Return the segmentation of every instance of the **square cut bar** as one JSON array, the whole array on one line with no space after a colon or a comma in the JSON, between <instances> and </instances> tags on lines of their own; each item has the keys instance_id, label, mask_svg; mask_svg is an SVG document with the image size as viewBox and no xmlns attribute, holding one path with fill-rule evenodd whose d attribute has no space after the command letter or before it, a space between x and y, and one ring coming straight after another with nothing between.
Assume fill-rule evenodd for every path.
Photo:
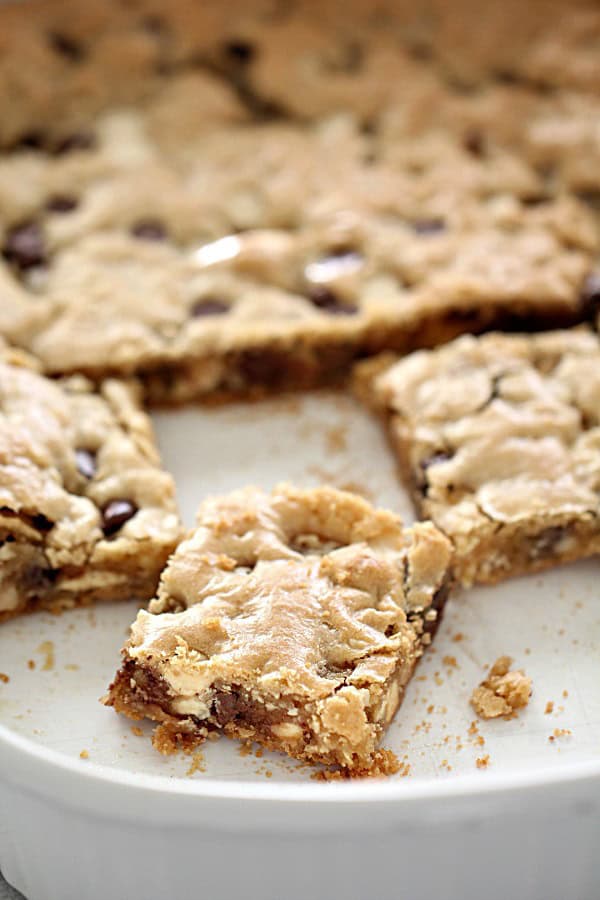
<instances>
[{"instance_id":1,"label":"square cut bar","mask_svg":"<svg viewBox=\"0 0 600 900\"><path fill-rule=\"evenodd\" d=\"M397 362L385 357L358 365L355 383L360 396L383 417L403 475L421 516L432 520L452 540L455 550L455 576L465 584L497 581L506 577L539 570L600 552L600 342L595 334L578 329L525 336L492 334L477 338L468 335L434 351L415 353Z\"/></svg>"},{"instance_id":2,"label":"square cut bar","mask_svg":"<svg viewBox=\"0 0 600 900\"><path fill-rule=\"evenodd\" d=\"M107 381L96 389L82 376L53 382L37 372L33 361L21 353L0 347L0 621L24 611L40 607L57 611L97 600L149 599L155 592L161 570L181 534L171 477L161 469L149 419L138 407L131 389L120 381Z\"/></svg>"},{"instance_id":3,"label":"square cut bar","mask_svg":"<svg viewBox=\"0 0 600 900\"><path fill-rule=\"evenodd\" d=\"M375 508L358 496L326 487L304 490L282 485L269 494L251 487L205 502L199 510L197 529L181 544L163 573L157 598L139 614L123 652L124 662L104 702L135 719L146 717L160 723L154 734L154 744L162 753L199 744L212 732L257 742L302 760L336 765L357 775L376 763L378 741L398 707L415 664L436 627L448 588L449 541L429 522L404 530L398 516Z\"/></svg>"}]
</instances>

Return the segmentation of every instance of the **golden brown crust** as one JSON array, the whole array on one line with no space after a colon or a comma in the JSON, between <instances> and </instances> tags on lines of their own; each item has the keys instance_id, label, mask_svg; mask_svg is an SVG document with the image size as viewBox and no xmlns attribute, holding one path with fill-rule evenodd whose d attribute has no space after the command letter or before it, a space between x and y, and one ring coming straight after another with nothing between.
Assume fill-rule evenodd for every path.
<instances>
[{"instance_id":1,"label":"golden brown crust","mask_svg":"<svg viewBox=\"0 0 600 900\"><path fill-rule=\"evenodd\" d=\"M270 494L250 488L205 501L200 510L197 529L180 545L163 574L159 593L146 612L140 612L124 651L124 665L110 690L108 702L127 714L146 715L162 723L158 738L162 751L173 741L201 739L215 728L232 737L254 740L298 758L355 769L368 767L382 732L395 713L413 669L436 625L443 602L450 554L448 541L428 522L403 530L397 515L375 509L358 496L326 488L303 490L282 485Z\"/></svg>"},{"instance_id":2,"label":"golden brown crust","mask_svg":"<svg viewBox=\"0 0 600 900\"><path fill-rule=\"evenodd\" d=\"M600 547L596 446L600 434L597 377L600 360L600 343L596 335L584 330L528 336L487 335L481 338L464 337L436 351L416 353L378 373L374 363L356 371L358 391L384 417L404 477L421 515L432 519L455 543L455 575L466 584L476 581L496 581L507 576L545 568L596 553Z\"/></svg>"},{"instance_id":3,"label":"golden brown crust","mask_svg":"<svg viewBox=\"0 0 600 900\"><path fill-rule=\"evenodd\" d=\"M19 352L0 347L0 621L26 609L45 608L55 612L101 599L148 598L155 589L160 571L182 532L176 511L172 478L161 470L150 423L137 404L133 391L122 382L106 381L96 390L81 376L54 383L38 373L35 362Z\"/></svg>"},{"instance_id":4,"label":"golden brown crust","mask_svg":"<svg viewBox=\"0 0 600 900\"><path fill-rule=\"evenodd\" d=\"M597 96L574 89L595 85L596 74L580 29L600 27L600 14L577 2L567 21L559 2L505 10L512 34L528 34L526 54L501 53L487 36L505 29L492 2L478 6L474 41L468 0L415 20L414 4L389 2L374 12L367 3L290 3L276 9L269 3L199 4L178 0L159 9L147 0L130 9L112 0L91 0L85 5L49 1L0 7L0 140L6 151L0 162L0 292L0 333L39 356L47 373L82 372L96 381L110 375L139 374L150 402L167 406L215 396L228 398L333 382L359 357L388 348L401 352L441 343L459 334L497 327L564 327L591 315L585 286L600 246L594 203L599 188L600 154L593 125L600 108ZM560 92L543 91L530 67L533 58Z\"/></svg>"}]
</instances>

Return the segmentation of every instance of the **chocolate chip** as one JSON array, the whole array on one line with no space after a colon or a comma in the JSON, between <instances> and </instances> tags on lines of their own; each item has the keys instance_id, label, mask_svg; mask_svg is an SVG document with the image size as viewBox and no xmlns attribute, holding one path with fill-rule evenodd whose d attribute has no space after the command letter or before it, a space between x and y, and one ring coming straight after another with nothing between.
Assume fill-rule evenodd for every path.
<instances>
[{"instance_id":1,"label":"chocolate chip","mask_svg":"<svg viewBox=\"0 0 600 900\"><path fill-rule=\"evenodd\" d=\"M352 315L358 313L358 308L356 305L344 302L330 289L321 285L315 285L308 291L308 297L313 304L318 308L332 315Z\"/></svg>"},{"instance_id":2,"label":"chocolate chip","mask_svg":"<svg viewBox=\"0 0 600 900\"><path fill-rule=\"evenodd\" d=\"M420 461L420 466L423 471L425 471L434 465L447 461L452 458L452 454L446 451L440 451Z\"/></svg>"},{"instance_id":3,"label":"chocolate chip","mask_svg":"<svg viewBox=\"0 0 600 900\"><path fill-rule=\"evenodd\" d=\"M54 522L48 519L45 515L40 513L35 515L31 516L31 523L33 527L40 531L45 533L50 531L54 526Z\"/></svg>"},{"instance_id":4,"label":"chocolate chip","mask_svg":"<svg viewBox=\"0 0 600 900\"><path fill-rule=\"evenodd\" d=\"M32 565L26 570L23 576L23 586L27 594L35 596L39 591L46 591L50 585L55 583L60 573L59 569L46 568L36 565Z\"/></svg>"},{"instance_id":5,"label":"chocolate chip","mask_svg":"<svg viewBox=\"0 0 600 900\"><path fill-rule=\"evenodd\" d=\"M38 266L45 265L46 259L43 234L38 222L30 221L15 226L7 232L2 249L2 253L6 260L22 271Z\"/></svg>"},{"instance_id":6,"label":"chocolate chip","mask_svg":"<svg viewBox=\"0 0 600 900\"><path fill-rule=\"evenodd\" d=\"M131 234L138 239L153 241L162 241L167 239L167 230L160 220L152 218L136 221L131 228Z\"/></svg>"},{"instance_id":7,"label":"chocolate chip","mask_svg":"<svg viewBox=\"0 0 600 900\"><path fill-rule=\"evenodd\" d=\"M547 556L555 551L557 545L565 534L565 529L560 526L551 526L541 531L533 540L531 551L531 557Z\"/></svg>"},{"instance_id":8,"label":"chocolate chip","mask_svg":"<svg viewBox=\"0 0 600 900\"><path fill-rule=\"evenodd\" d=\"M61 195L54 195L50 197L46 203L46 210L50 212L62 214L71 212L78 207L78 199L70 195L63 194Z\"/></svg>"},{"instance_id":9,"label":"chocolate chip","mask_svg":"<svg viewBox=\"0 0 600 900\"><path fill-rule=\"evenodd\" d=\"M224 45L224 49L226 56L232 61L241 65L247 65L255 57L256 49L251 43L241 40L233 40Z\"/></svg>"},{"instance_id":10,"label":"chocolate chip","mask_svg":"<svg viewBox=\"0 0 600 900\"><path fill-rule=\"evenodd\" d=\"M55 51L70 61L74 63L80 62L84 58L85 52L83 47L80 42L66 34L58 32L52 32L49 36L50 45Z\"/></svg>"},{"instance_id":11,"label":"chocolate chip","mask_svg":"<svg viewBox=\"0 0 600 900\"><path fill-rule=\"evenodd\" d=\"M106 537L110 536L114 534L129 520L137 513L137 507L131 501L122 499L115 499L106 504L102 510L102 529Z\"/></svg>"},{"instance_id":12,"label":"chocolate chip","mask_svg":"<svg viewBox=\"0 0 600 900\"><path fill-rule=\"evenodd\" d=\"M96 146L96 139L94 134L90 131L82 130L66 136L59 140L55 145L53 151L55 155L61 156L71 152L80 151L86 151L93 150Z\"/></svg>"},{"instance_id":13,"label":"chocolate chip","mask_svg":"<svg viewBox=\"0 0 600 900\"><path fill-rule=\"evenodd\" d=\"M485 155L486 145L484 134L479 130L474 128L468 130L463 137L463 145L465 150L472 155L477 157L481 157Z\"/></svg>"},{"instance_id":14,"label":"chocolate chip","mask_svg":"<svg viewBox=\"0 0 600 900\"><path fill-rule=\"evenodd\" d=\"M93 478L97 469L97 461L95 452L82 448L75 449L76 464L78 472L85 478L89 480Z\"/></svg>"},{"instance_id":15,"label":"chocolate chip","mask_svg":"<svg viewBox=\"0 0 600 900\"><path fill-rule=\"evenodd\" d=\"M11 145L11 150L43 150L47 144L47 136L41 131L31 131L22 135L15 143Z\"/></svg>"},{"instance_id":16,"label":"chocolate chip","mask_svg":"<svg viewBox=\"0 0 600 900\"><path fill-rule=\"evenodd\" d=\"M434 234L444 232L446 227L445 222L442 218L433 218L427 219L417 220L412 223L412 227L417 234L424 235Z\"/></svg>"},{"instance_id":17,"label":"chocolate chip","mask_svg":"<svg viewBox=\"0 0 600 900\"><path fill-rule=\"evenodd\" d=\"M583 316L587 319L594 319L600 308L600 272L590 272L586 278L583 284L580 295L580 305Z\"/></svg>"},{"instance_id":18,"label":"chocolate chip","mask_svg":"<svg viewBox=\"0 0 600 900\"><path fill-rule=\"evenodd\" d=\"M190 311L191 316L195 318L226 314L230 308L228 304L218 298L206 297L195 302Z\"/></svg>"}]
</instances>

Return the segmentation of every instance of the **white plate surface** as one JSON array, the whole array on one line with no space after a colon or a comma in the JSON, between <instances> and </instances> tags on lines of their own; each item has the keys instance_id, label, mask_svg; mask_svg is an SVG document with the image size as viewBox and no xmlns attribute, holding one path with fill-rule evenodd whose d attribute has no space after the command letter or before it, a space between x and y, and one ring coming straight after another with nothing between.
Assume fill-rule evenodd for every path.
<instances>
[{"instance_id":1,"label":"white plate surface","mask_svg":"<svg viewBox=\"0 0 600 900\"><path fill-rule=\"evenodd\" d=\"M544 771L553 782L600 763L600 564L590 560L549 573L455 595L449 603L434 646L422 662L384 742L409 768L408 777L395 776L390 780L431 792L432 787L451 781L459 791L465 775L479 777L482 787ZM152 750L146 725L141 736L132 732L131 724L97 702L118 666L120 648L135 613L134 604L111 604L55 617L42 613L9 622L0 628L0 670L11 678L0 686L0 723L15 734L92 770L98 765L124 773L168 776L180 785L223 778L245 787L309 781L310 771L271 753L241 756L238 744L224 740L207 745L191 774L189 757L162 757ZM413 517L407 496L398 484L392 459L376 423L347 396L331 393L248 405L157 414L155 423L166 466L175 474L183 518L190 525L202 497L251 483L269 487L285 479L305 486L325 482L362 492L371 500L400 512L407 522ZM475 717L468 698L491 661L506 653L533 678L534 692L528 708L515 720L479 722L477 735L468 731ZM478 769L475 761L487 757L487 767ZM331 785L312 785L325 793ZM557 728L561 736L549 740Z\"/></svg>"}]
</instances>

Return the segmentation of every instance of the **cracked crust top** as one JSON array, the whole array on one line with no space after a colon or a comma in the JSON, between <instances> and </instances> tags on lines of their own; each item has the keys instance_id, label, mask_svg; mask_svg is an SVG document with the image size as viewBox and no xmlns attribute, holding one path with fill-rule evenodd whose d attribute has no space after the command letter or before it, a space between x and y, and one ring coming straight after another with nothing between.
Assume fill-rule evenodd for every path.
<instances>
[{"instance_id":1,"label":"cracked crust top","mask_svg":"<svg viewBox=\"0 0 600 900\"><path fill-rule=\"evenodd\" d=\"M269 494L251 487L202 504L196 530L180 545L163 574L157 599L139 614L124 650L125 664L110 693L110 702L129 715L149 715L159 721L175 723L181 732L215 726L237 736L247 735L300 757L345 765L368 764L381 732L397 708L405 684L435 625L446 583L451 545L430 522L404 530L397 516L374 508L360 497L325 487L307 491L282 485Z\"/></svg>"},{"instance_id":2,"label":"cracked crust top","mask_svg":"<svg viewBox=\"0 0 600 900\"><path fill-rule=\"evenodd\" d=\"M492 334L479 338L467 336L434 351L415 353L376 375L376 365L368 362L358 378L363 381L361 393L384 413L419 510L453 539L463 580L490 579L595 552L600 548L598 491L600 486L600 343L597 336L583 329L526 336Z\"/></svg>"},{"instance_id":3,"label":"cracked crust top","mask_svg":"<svg viewBox=\"0 0 600 900\"><path fill-rule=\"evenodd\" d=\"M129 589L132 597L145 581L145 592L151 591L168 553L174 548L181 528L176 511L173 480L160 466L149 420L139 408L130 389L123 383L109 380L96 391L82 376L55 383L38 374L34 362L22 353L4 349L0 351L0 557L0 614L18 609L29 601L71 597L71 605L88 597L118 598Z\"/></svg>"},{"instance_id":4,"label":"cracked crust top","mask_svg":"<svg viewBox=\"0 0 600 900\"><path fill-rule=\"evenodd\" d=\"M520 6L499 18L490 2L471 16L471 3L439 4L434 16L415 19L414 4L352 4L351 15L332 0L318 6L263 2L230 4L175 2L159 10L152 4L88 3L73 16L68 4L50 1L0 8L0 113L0 138L7 151L0 161L0 291L0 332L37 355L49 373L83 371L92 376L131 371L190 379L198 395L216 390L234 367L232 354L250 352L239 364L240 382L270 381L251 353L270 346L285 354L298 346L342 348L341 370L354 353L435 343L461 332L526 320L551 327L582 319L588 312L586 278L594 267L600 240L594 211L600 186L600 151L591 124L600 107L594 93L576 93L577 79L595 81L582 30L600 23L584 3L565 16L560 4L548 3L543 15ZM535 55L553 63L552 70L530 68ZM515 52L515 33L529 41L527 54ZM562 89L556 93L541 88L542 74ZM507 48L496 36L511 21ZM277 383L285 362L269 377Z\"/></svg>"}]
</instances>

